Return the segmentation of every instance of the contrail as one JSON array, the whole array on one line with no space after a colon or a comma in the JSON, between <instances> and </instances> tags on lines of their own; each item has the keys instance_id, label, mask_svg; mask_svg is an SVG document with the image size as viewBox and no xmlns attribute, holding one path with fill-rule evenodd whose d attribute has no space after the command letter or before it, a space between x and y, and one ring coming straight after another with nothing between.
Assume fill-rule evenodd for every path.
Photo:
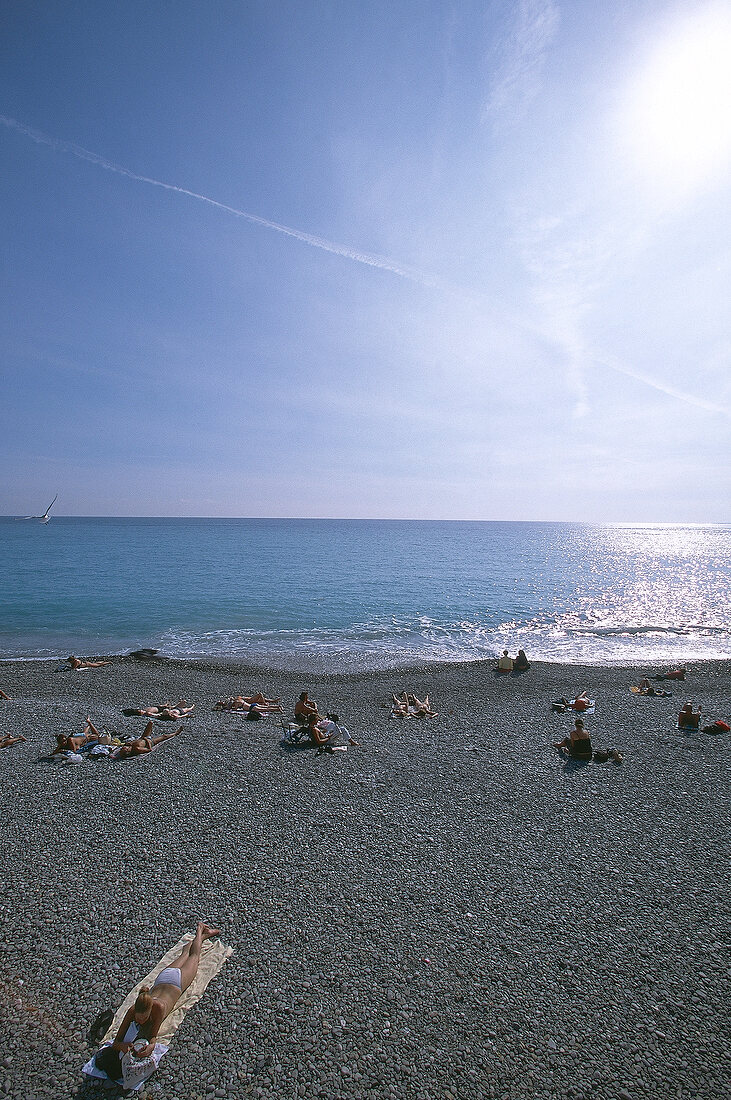
<instances>
[{"instance_id":1,"label":"contrail","mask_svg":"<svg viewBox=\"0 0 731 1100\"><path fill-rule=\"evenodd\" d=\"M624 365L612 357L606 356L597 356L596 361L612 371L625 376L649 386L666 395L704 410L728 416L731 410L724 406L689 393Z\"/></svg>"},{"instance_id":2,"label":"contrail","mask_svg":"<svg viewBox=\"0 0 731 1100\"><path fill-rule=\"evenodd\" d=\"M359 251L236 208L191 190L134 172L78 145L53 137L27 126L12 118L0 114L0 124L58 152L63 152L134 181L147 184L197 200L239 218L295 239L311 246L358 263L383 270L426 287L434 288L440 285L436 278L383 256Z\"/></svg>"}]
</instances>

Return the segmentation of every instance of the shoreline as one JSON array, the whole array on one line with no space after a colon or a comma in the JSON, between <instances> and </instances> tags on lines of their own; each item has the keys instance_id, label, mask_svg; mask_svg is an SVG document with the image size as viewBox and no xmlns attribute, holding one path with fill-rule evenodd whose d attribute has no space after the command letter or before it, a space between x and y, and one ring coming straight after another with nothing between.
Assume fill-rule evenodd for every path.
<instances>
[{"instance_id":1,"label":"shoreline","mask_svg":"<svg viewBox=\"0 0 731 1100\"><path fill-rule=\"evenodd\" d=\"M731 714L731 661L694 662L671 698L638 699L627 688L652 667L533 664L525 675L497 678L492 661L317 674L258 668L238 661L113 659L109 666L78 673L46 662L0 662L2 732L23 732L28 741L1 751L5 935L0 951L0 1080L11 1100L74 1094L87 1056L86 1031L99 1011L119 1004L131 987L200 918L218 923L235 954L186 1019L151 1085L158 1100L206 1100L220 1090L235 1100L338 1096L342 1100L525 1100L695 1097L712 1100L723 1092L725 1007L731 994L722 954L731 934L723 909L727 895L729 738L675 730L676 713L686 697L702 704L708 718ZM142 732L144 719L122 717L121 708L181 696L198 704L182 735L131 762L52 766L41 761L57 732L79 732L85 715L118 733ZM246 724L237 713L211 711L214 700L233 691L258 689L282 697L289 715L299 691L307 688L323 710L337 710L362 747L331 755L281 749L277 719ZM587 688L598 704L588 723L596 747L621 749L625 763L575 766L551 747L571 726L571 717L550 712L550 699ZM391 722L383 702L403 687L429 695L439 718ZM82 1084L82 1098L107 1095L94 1084Z\"/></svg>"},{"instance_id":2,"label":"shoreline","mask_svg":"<svg viewBox=\"0 0 731 1100\"><path fill-rule=\"evenodd\" d=\"M460 660L442 660L404 661L370 667L353 668L345 672L314 668L278 665L275 661L256 661L237 656L216 655L178 656L161 653L150 659L137 660L129 656L129 652L99 652L83 651L86 660L105 660L114 664L121 663L127 666L187 666L223 670L241 670L255 674L310 677L336 675L384 675L401 671L419 673L424 670L434 673L461 668L477 668L488 671L494 669L500 653L489 657ZM676 668L697 669L707 666L731 664L731 653L712 657L696 657L680 659L600 661L553 659L530 659L531 668L561 668L622 670L650 675L662 671ZM0 657L0 667L29 664L38 665L57 665L57 671L66 671L66 656L6 655ZM346 657L330 663L341 664Z\"/></svg>"}]
</instances>

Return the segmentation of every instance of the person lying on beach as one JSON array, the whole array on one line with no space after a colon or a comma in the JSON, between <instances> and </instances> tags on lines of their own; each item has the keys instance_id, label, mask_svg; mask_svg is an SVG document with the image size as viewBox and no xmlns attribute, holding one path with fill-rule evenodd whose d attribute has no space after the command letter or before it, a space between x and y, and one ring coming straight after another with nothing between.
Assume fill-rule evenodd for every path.
<instances>
[{"instance_id":1,"label":"person lying on beach","mask_svg":"<svg viewBox=\"0 0 731 1100\"><path fill-rule=\"evenodd\" d=\"M152 732L154 728L153 722L149 721L142 736L119 747L111 754L111 758L115 760L127 759L133 756L143 755L152 752L157 745L180 734L183 729L182 725L175 731L153 737Z\"/></svg>"},{"instance_id":2,"label":"person lying on beach","mask_svg":"<svg viewBox=\"0 0 731 1100\"><path fill-rule=\"evenodd\" d=\"M685 667L680 669L674 670L667 673L655 674L652 678L657 681L668 680L674 680L685 681L686 670Z\"/></svg>"},{"instance_id":3,"label":"person lying on beach","mask_svg":"<svg viewBox=\"0 0 731 1100\"><path fill-rule=\"evenodd\" d=\"M259 692L247 697L241 695L229 697L214 704L213 710L223 710L230 711L247 710L253 706L257 708L261 715L276 713L284 713L280 698L272 699L268 698Z\"/></svg>"},{"instance_id":4,"label":"person lying on beach","mask_svg":"<svg viewBox=\"0 0 731 1100\"><path fill-rule=\"evenodd\" d=\"M56 747L51 751L51 756L63 752L68 752L77 753L83 748L100 743L102 736L92 722L89 716L87 716L82 734L78 735L72 735L56 734Z\"/></svg>"},{"instance_id":5,"label":"person lying on beach","mask_svg":"<svg viewBox=\"0 0 731 1100\"><path fill-rule=\"evenodd\" d=\"M678 728L683 729L698 729L701 713L700 706L697 711L693 711L693 706L691 701L686 701L679 713L678 718Z\"/></svg>"},{"instance_id":6,"label":"person lying on beach","mask_svg":"<svg viewBox=\"0 0 731 1100\"><path fill-rule=\"evenodd\" d=\"M167 1018L182 994L192 983L198 970L203 941L219 935L219 930L199 921L193 940L186 946L181 955L159 973L151 988L142 986L134 1003L126 1013L111 1047L120 1054L130 1051L137 1036L147 1039L147 1046L140 1049L135 1046L136 1056L140 1059L147 1058L153 1053L157 1036L163 1021ZM126 1038L132 1025L136 1025L131 1038Z\"/></svg>"},{"instance_id":7,"label":"person lying on beach","mask_svg":"<svg viewBox=\"0 0 731 1100\"><path fill-rule=\"evenodd\" d=\"M589 732L585 728L583 719L576 717L574 727L568 736L558 743L554 743L554 747L567 754L570 759L588 762L594 759L600 762L605 762L611 759L618 763L622 763L623 757L614 749L605 751L601 750L594 752Z\"/></svg>"},{"instance_id":8,"label":"person lying on beach","mask_svg":"<svg viewBox=\"0 0 731 1100\"><path fill-rule=\"evenodd\" d=\"M106 660L90 661L80 659L72 655L66 659L72 669L86 669L103 667L112 663Z\"/></svg>"},{"instance_id":9,"label":"person lying on beach","mask_svg":"<svg viewBox=\"0 0 731 1100\"><path fill-rule=\"evenodd\" d=\"M655 689L647 678L643 678L637 688L635 689L638 694L645 695L651 697L667 697L672 696L672 692L661 689Z\"/></svg>"},{"instance_id":10,"label":"person lying on beach","mask_svg":"<svg viewBox=\"0 0 731 1100\"><path fill-rule=\"evenodd\" d=\"M501 658L499 659L497 669L498 674L506 674L512 672L514 667L514 662L510 657L507 649L505 649Z\"/></svg>"},{"instance_id":11,"label":"person lying on beach","mask_svg":"<svg viewBox=\"0 0 731 1100\"><path fill-rule=\"evenodd\" d=\"M4 735L0 740L0 748L9 747L20 742L25 742L26 738L21 735L14 736L10 735Z\"/></svg>"},{"instance_id":12,"label":"person lying on beach","mask_svg":"<svg viewBox=\"0 0 731 1100\"><path fill-rule=\"evenodd\" d=\"M5 701L10 701L10 698L4 691L0 690L0 699L7 700Z\"/></svg>"},{"instance_id":13,"label":"person lying on beach","mask_svg":"<svg viewBox=\"0 0 731 1100\"><path fill-rule=\"evenodd\" d=\"M196 704L188 705L186 699L181 699L176 704L166 703L159 705L153 705L143 708L126 708L121 712L126 716L140 716L162 721L179 721L192 713Z\"/></svg>"},{"instance_id":14,"label":"person lying on beach","mask_svg":"<svg viewBox=\"0 0 731 1100\"><path fill-rule=\"evenodd\" d=\"M300 695L298 700L295 704L294 711L294 716L296 721L300 721L301 724L307 724L312 716L319 718L318 707L314 700L310 700L306 691L303 691Z\"/></svg>"},{"instance_id":15,"label":"person lying on beach","mask_svg":"<svg viewBox=\"0 0 731 1100\"><path fill-rule=\"evenodd\" d=\"M557 700L552 701L552 709L560 713L564 712L568 708L580 712L586 711L593 705L593 701L590 699L585 691L570 701L564 697Z\"/></svg>"}]
</instances>

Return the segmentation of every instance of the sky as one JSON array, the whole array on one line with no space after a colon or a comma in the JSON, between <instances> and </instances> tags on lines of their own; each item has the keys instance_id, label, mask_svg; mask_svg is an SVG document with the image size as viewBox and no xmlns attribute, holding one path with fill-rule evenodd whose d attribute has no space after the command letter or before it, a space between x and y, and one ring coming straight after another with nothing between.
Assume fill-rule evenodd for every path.
<instances>
[{"instance_id":1,"label":"sky","mask_svg":"<svg viewBox=\"0 0 731 1100\"><path fill-rule=\"evenodd\" d=\"M731 190L731 0L618 0L603 6L580 0L180 0L150 4L147 0L6 0L0 6L0 223L2 233L0 515L38 514L58 492L57 515L328 517L691 522L728 522L731 390Z\"/></svg>"}]
</instances>

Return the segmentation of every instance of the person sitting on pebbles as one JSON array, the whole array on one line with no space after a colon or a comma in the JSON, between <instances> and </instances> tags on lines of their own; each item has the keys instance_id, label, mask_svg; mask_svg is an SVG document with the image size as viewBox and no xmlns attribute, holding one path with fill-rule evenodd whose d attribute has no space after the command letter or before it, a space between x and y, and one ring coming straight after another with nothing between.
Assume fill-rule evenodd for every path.
<instances>
[{"instance_id":1,"label":"person sitting on pebbles","mask_svg":"<svg viewBox=\"0 0 731 1100\"><path fill-rule=\"evenodd\" d=\"M193 940L184 949L181 955L159 973L151 987L142 986L133 1005L127 1010L111 1047L119 1054L129 1051L138 1037L147 1039L147 1046L139 1049L135 1046L136 1056L141 1060L153 1054L158 1033L163 1022L169 1015L183 992L191 985L198 971L203 941L219 935L219 930L199 921Z\"/></svg>"},{"instance_id":2,"label":"person sitting on pebbles","mask_svg":"<svg viewBox=\"0 0 731 1100\"><path fill-rule=\"evenodd\" d=\"M519 649L514 661L514 671L526 671L530 669L530 664L525 653L524 649Z\"/></svg>"},{"instance_id":3,"label":"person sitting on pebbles","mask_svg":"<svg viewBox=\"0 0 731 1100\"><path fill-rule=\"evenodd\" d=\"M498 674L508 674L512 672L514 667L514 660L510 657L507 649L505 649L498 662L497 669Z\"/></svg>"},{"instance_id":4,"label":"person sitting on pebbles","mask_svg":"<svg viewBox=\"0 0 731 1100\"><path fill-rule=\"evenodd\" d=\"M13 736L11 735L5 735L0 738L0 748L10 747L15 744L26 741L26 738L22 735Z\"/></svg>"},{"instance_id":5,"label":"person sitting on pebbles","mask_svg":"<svg viewBox=\"0 0 731 1100\"><path fill-rule=\"evenodd\" d=\"M558 743L554 743L554 747L567 754L570 759L587 762L593 759L604 762L610 759L622 764L623 758L615 749L604 751L600 750L594 753L589 731L585 728L583 719L576 717L574 726L569 735Z\"/></svg>"},{"instance_id":6,"label":"person sitting on pebbles","mask_svg":"<svg viewBox=\"0 0 731 1100\"><path fill-rule=\"evenodd\" d=\"M699 707L697 711L693 711L693 703L689 700L682 706L678 716L678 727L681 729L698 729L701 715L701 708Z\"/></svg>"},{"instance_id":7,"label":"person sitting on pebbles","mask_svg":"<svg viewBox=\"0 0 731 1100\"><path fill-rule=\"evenodd\" d=\"M303 691L300 695L298 700L295 704L294 711L294 719L301 724L308 724L312 716L319 718L318 708L315 701L309 699L307 691Z\"/></svg>"},{"instance_id":8,"label":"person sitting on pebbles","mask_svg":"<svg viewBox=\"0 0 731 1100\"><path fill-rule=\"evenodd\" d=\"M71 655L66 659L72 669L78 670L81 669L87 669L103 667L108 665L112 662L105 660L93 661L83 660L73 655Z\"/></svg>"},{"instance_id":9,"label":"person sitting on pebbles","mask_svg":"<svg viewBox=\"0 0 731 1100\"><path fill-rule=\"evenodd\" d=\"M339 714L329 714L323 719L311 714L308 724L308 731L311 741L321 749L331 751L337 748L347 748L348 744L359 747L359 743L353 739L346 727L339 725Z\"/></svg>"},{"instance_id":10,"label":"person sitting on pebbles","mask_svg":"<svg viewBox=\"0 0 731 1100\"><path fill-rule=\"evenodd\" d=\"M178 721L190 715L195 708L196 703L188 705L186 699L181 699L176 704L168 703L160 705L153 705L142 708L126 708L121 712L126 716L141 716L160 721Z\"/></svg>"},{"instance_id":11,"label":"person sitting on pebbles","mask_svg":"<svg viewBox=\"0 0 731 1100\"><path fill-rule=\"evenodd\" d=\"M268 698L261 691L247 697L242 695L232 696L214 703L213 710L240 711L247 711L253 706L257 708L261 715L277 713L284 713L280 698Z\"/></svg>"},{"instance_id":12,"label":"person sitting on pebbles","mask_svg":"<svg viewBox=\"0 0 731 1100\"><path fill-rule=\"evenodd\" d=\"M180 734L183 729L182 725L175 731L160 735L153 736L154 723L149 721L142 736L119 747L111 755L111 759L118 760L127 759L133 756L143 755L152 752L157 745Z\"/></svg>"}]
</instances>

